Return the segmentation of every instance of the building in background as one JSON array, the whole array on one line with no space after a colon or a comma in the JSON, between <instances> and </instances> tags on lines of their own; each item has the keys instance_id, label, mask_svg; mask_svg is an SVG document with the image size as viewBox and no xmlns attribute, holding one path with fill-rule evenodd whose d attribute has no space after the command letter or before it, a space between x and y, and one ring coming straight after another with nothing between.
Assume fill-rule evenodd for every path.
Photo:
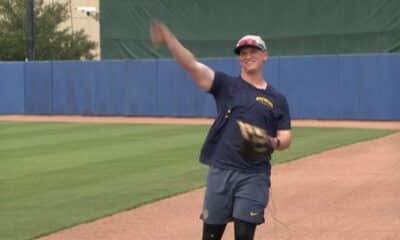
<instances>
[{"instance_id":1,"label":"building in background","mask_svg":"<svg viewBox=\"0 0 400 240\"><path fill-rule=\"evenodd\" d=\"M78 31L83 28L85 32L89 37L89 39L97 43L97 47L95 51L96 59L100 59L101 55L100 50L100 23L99 4L99 0L45 0L44 3L51 3L58 2L67 3L69 8L70 14L70 19L63 24L68 27L73 31Z\"/></svg>"}]
</instances>

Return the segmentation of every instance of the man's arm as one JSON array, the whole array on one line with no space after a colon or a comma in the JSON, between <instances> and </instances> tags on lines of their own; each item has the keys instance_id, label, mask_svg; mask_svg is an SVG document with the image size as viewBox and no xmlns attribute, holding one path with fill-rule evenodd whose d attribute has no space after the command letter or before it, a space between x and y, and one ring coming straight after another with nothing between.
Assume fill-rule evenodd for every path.
<instances>
[{"instance_id":1,"label":"man's arm","mask_svg":"<svg viewBox=\"0 0 400 240\"><path fill-rule=\"evenodd\" d=\"M177 61L191 76L195 81L198 86L203 90L208 92L211 88L215 73L212 69L196 60L193 54L181 44L177 38L171 33L167 26L162 23L158 21L151 21L150 29L151 37L152 42L155 47L158 47L165 44L168 48Z\"/></svg>"},{"instance_id":2,"label":"man's arm","mask_svg":"<svg viewBox=\"0 0 400 240\"><path fill-rule=\"evenodd\" d=\"M290 147L291 141L291 130L278 130L277 135L277 137L269 139L271 140L272 147L276 150L281 151L282 151Z\"/></svg>"}]
</instances>

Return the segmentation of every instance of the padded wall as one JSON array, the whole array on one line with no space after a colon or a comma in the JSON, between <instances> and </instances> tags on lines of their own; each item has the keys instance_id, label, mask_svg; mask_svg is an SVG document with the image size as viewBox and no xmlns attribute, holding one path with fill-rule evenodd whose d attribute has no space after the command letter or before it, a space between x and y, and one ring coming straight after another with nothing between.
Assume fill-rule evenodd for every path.
<instances>
[{"instance_id":1,"label":"padded wall","mask_svg":"<svg viewBox=\"0 0 400 240\"><path fill-rule=\"evenodd\" d=\"M4 62L0 64L0 114L24 114L24 87L25 71L25 67L24 63L10 62Z\"/></svg>"},{"instance_id":2,"label":"padded wall","mask_svg":"<svg viewBox=\"0 0 400 240\"><path fill-rule=\"evenodd\" d=\"M215 116L216 110L213 97L199 89L187 73L173 60L160 60L110 61L92 61L85 62L77 61L55 62L0 63L0 97L0 114L65 114L69 115L178 116L206 117ZM377 120L400 120L400 54L381 54L379 55L351 55L284 57L271 57L265 65L264 75L268 82L283 92L287 97L293 119L354 119ZM214 69L238 76L240 69L237 59L231 58L209 59L200 60Z\"/></svg>"}]
</instances>

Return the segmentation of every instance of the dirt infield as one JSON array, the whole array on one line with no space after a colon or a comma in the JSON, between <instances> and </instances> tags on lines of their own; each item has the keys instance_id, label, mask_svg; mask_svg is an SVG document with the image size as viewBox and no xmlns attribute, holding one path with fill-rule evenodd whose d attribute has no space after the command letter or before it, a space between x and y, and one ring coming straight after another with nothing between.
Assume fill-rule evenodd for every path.
<instances>
[{"instance_id":1,"label":"dirt infield","mask_svg":"<svg viewBox=\"0 0 400 240\"><path fill-rule=\"evenodd\" d=\"M273 166L272 175L272 198L266 213L267 223L259 226L255 239L280 239L307 240L368 239L391 240L400 239L400 132L385 137L366 142L359 143L328 151L284 164ZM200 239L202 223L199 218L204 188L180 195L108 217L87 224L83 224L42 238L42 240L63 239L85 240L94 239L121 240L130 239L153 240L164 239ZM16 116L0 116L0 121L54 121L71 122L84 121L95 122L136 123L140 122L165 123L166 119L170 123L201 123L209 124L211 119L200 119L190 122L185 119L122 118L68 117L64 118L39 116L24 117ZM329 126L375 128L400 129L400 122L362 122L344 121L340 122L324 121L294 121L294 126ZM232 227L228 225L224 240L233 239Z\"/></svg>"},{"instance_id":2,"label":"dirt infield","mask_svg":"<svg viewBox=\"0 0 400 240\"><path fill-rule=\"evenodd\" d=\"M11 121L34 122L77 122L100 123L131 123L174 124L211 124L214 120L210 118L184 118L158 117L106 117L84 116L61 116L53 115L49 116L41 115L28 115L24 116L18 115L0 115L0 121ZM393 129L400 129L400 121L336 121L314 120L296 120L292 121L292 126L316 127L314 126L323 127L340 127L363 128Z\"/></svg>"}]
</instances>

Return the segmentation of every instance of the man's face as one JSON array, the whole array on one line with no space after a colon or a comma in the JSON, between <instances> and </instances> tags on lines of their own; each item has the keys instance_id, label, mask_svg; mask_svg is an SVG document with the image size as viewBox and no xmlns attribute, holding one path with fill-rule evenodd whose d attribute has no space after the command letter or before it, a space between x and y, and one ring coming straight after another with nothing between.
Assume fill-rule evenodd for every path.
<instances>
[{"instance_id":1,"label":"man's face","mask_svg":"<svg viewBox=\"0 0 400 240\"><path fill-rule=\"evenodd\" d=\"M245 47L240 51L239 58L240 64L242 68L242 70L247 72L248 73L256 72L257 71L261 70L264 63L268 58L268 53L257 48L251 47Z\"/></svg>"}]
</instances>

